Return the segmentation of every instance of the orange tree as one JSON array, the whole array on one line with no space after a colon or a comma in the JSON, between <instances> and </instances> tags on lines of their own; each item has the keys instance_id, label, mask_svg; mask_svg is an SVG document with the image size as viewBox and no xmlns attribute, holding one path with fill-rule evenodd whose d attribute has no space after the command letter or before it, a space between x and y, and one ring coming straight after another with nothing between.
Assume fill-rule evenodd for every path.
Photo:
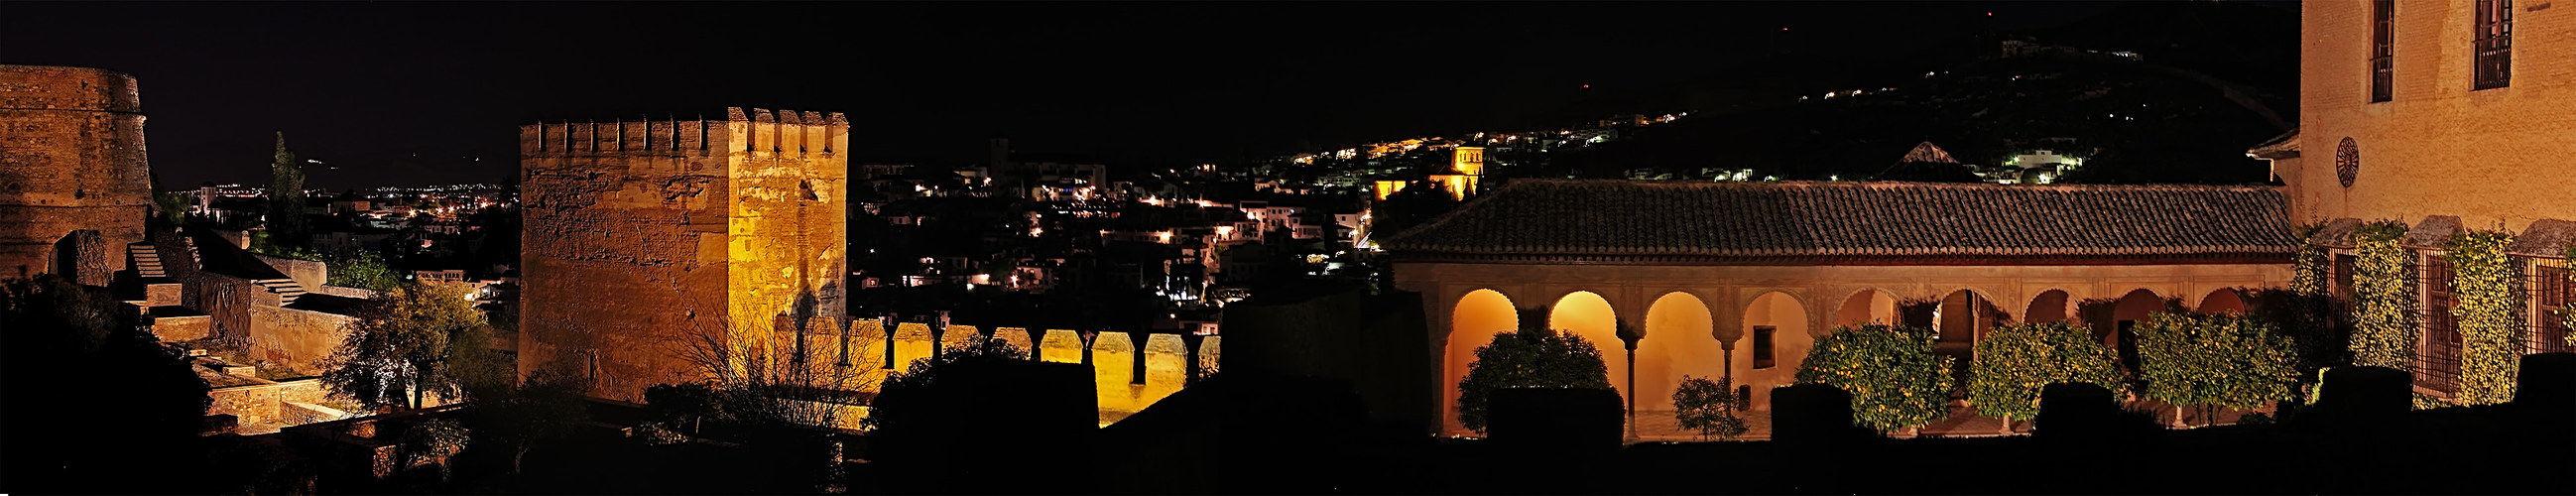
<instances>
[{"instance_id":1,"label":"orange tree","mask_svg":"<svg viewBox=\"0 0 2576 496\"><path fill-rule=\"evenodd\" d=\"M1492 392L1497 389L1529 387L1557 387L1610 389L1606 366L1599 350L1593 343L1573 333L1547 330L1543 320L1525 317L1533 312L1524 312L1520 331L1495 334L1489 343L1474 350L1476 359L1457 385L1461 394L1456 402L1459 419L1464 427L1482 434L1488 417L1487 405Z\"/></svg>"},{"instance_id":2,"label":"orange tree","mask_svg":"<svg viewBox=\"0 0 2576 496\"><path fill-rule=\"evenodd\" d=\"M1854 327L1840 327L1816 342L1794 377L1797 383L1830 385L1848 392L1852 398L1855 423L1885 432L1928 425L1947 417L1947 397L1953 386L1950 374L1953 359L1933 354L1936 335L1928 329L1870 324Z\"/></svg>"},{"instance_id":3,"label":"orange tree","mask_svg":"<svg viewBox=\"0 0 2576 496\"><path fill-rule=\"evenodd\" d=\"M2222 407L2242 410L2262 407L2268 401L2290 398L2297 379L2291 338L2277 334L2271 324L2230 314L2204 315L2154 313L2139 331L2141 374L2146 380L2145 397L2167 403L2211 408Z\"/></svg>"},{"instance_id":4,"label":"orange tree","mask_svg":"<svg viewBox=\"0 0 2576 496\"><path fill-rule=\"evenodd\" d=\"M1976 343L1968 391L1971 400L1981 415L2003 419L2008 427L2013 418L2030 419L2037 413L2040 390L2050 384L2079 382L2095 384L2112 390L2116 398L2125 389L2115 355L2083 329L2059 322L2006 325L1996 328Z\"/></svg>"}]
</instances>

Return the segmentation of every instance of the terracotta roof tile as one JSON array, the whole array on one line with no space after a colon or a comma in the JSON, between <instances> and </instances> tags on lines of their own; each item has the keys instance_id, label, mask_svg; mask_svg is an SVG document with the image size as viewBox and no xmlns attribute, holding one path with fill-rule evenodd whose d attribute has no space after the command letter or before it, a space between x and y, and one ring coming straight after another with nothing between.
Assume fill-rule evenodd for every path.
<instances>
[{"instance_id":1,"label":"terracotta roof tile","mask_svg":"<svg viewBox=\"0 0 2576 496\"><path fill-rule=\"evenodd\" d=\"M2561 258L2566 256L2565 248L2576 245L2576 222L2552 219L2542 219L2535 221L2516 237L2515 242L2506 250L2508 254L2519 256L2545 258Z\"/></svg>"},{"instance_id":2,"label":"terracotta roof tile","mask_svg":"<svg viewBox=\"0 0 2576 496\"><path fill-rule=\"evenodd\" d=\"M2152 255L2285 256L2300 244L2287 220L2284 196L2272 188L2168 185L2140 186L2076 185L2021 186L1895 182L1804 182L1698 183L1603 180L1516 180L1428 223L1390 238L1386 247L1403 255L1636 256L1735 258L1800 257L2106 257Z\"/></svg>"},{"instance_id":3,"label":"terracotta roof tile","mask_svg":"<svg viewBox=\"0 0 2576 496\"><path fill-rule=\"evenodd\" d=\"M2450 246L2452 237L2465 231L2460 218L2455 216L2429 216L2411 228L2399 241L2399 245L2409 247L2423 249L2446 249Z\"/></svg>"}]
</instances>

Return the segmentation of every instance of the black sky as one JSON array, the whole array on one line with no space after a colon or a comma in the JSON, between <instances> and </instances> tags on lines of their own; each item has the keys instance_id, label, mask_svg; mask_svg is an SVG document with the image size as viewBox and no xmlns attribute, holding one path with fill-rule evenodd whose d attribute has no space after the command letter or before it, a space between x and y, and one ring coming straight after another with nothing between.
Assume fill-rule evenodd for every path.
<instances>
[{"instance_id":1,"label":"black sky","mask_svg":"<svg viewBox=\"0 0 2576 496\"><path fill-rule=\"evenodd\" d=\"M498 181L516 170L516 126L537 121L689 118L734 106L848 112L860 163L980 161L987 136L1004 131L1021 151L1092 154L1120 163L1192 163L1292 151L1296 146L1491 129L1604 92L1666 84L1712 73L1782 42L1813 52L1890 52L1991 27L2041 27L2103 10L2106 3L1296 3L1292 4L1102 3L66 3L0 2L0 63L102 67L134 74L141 83L151 161L168 188L207 181L265 183L274 131L283 130L296 151L339 168L312 172L317 187Z\"/></svg>"}]
</instances>

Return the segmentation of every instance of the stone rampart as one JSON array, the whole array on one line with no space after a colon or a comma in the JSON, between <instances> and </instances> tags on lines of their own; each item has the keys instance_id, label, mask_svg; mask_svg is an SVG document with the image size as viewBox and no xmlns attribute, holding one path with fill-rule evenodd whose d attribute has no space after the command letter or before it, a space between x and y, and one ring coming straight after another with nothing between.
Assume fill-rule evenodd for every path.
<instances>
[{"instance_id":1,"label":"stone rampart","mask_svg":"<svg viewBox=\"0 0 2576 496\"><path fill-rule=\"evenodd\" d=\"M0 65L0 220L0 269L0 278L23 277L64 270L56 256L58 243L77 230L96 230L105 249L93 263L109 271L126 268L124 246L144 240L143 224L151 204L150 180L137 87L134 77L111 70L74 67Z\"/></svg>"}]
</instances>

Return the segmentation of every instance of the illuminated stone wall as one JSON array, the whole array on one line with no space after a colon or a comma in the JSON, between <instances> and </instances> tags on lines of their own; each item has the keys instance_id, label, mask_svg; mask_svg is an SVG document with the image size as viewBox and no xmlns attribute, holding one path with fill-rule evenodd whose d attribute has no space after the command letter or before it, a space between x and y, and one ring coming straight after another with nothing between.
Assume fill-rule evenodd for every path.
<instances>
[{"instance_id":1,"label":"illuminated stone wall","mask_svg":"<svg viewBox=\"0 0 2576 496\"><path fill-rule=\"evenodd\" d=\"M248 308L250 327L248 352L255 358L279 364L307 374L317 374L326 370L324 365L344 341L354 317L332 313L264 305L253 305Z\"/></svg>"},{"instance_id":2,"label":"illuminated stone wall","mask_svg":"<svg viewBox=\"0 0 2576 496\"><path fill-rule=\"evenodd\" d=\"M236 416L242 425L265 424L285 424L292 425L302 423L289 418L286 403L320 403L327 400L328 392L320 380L310 379L276 382L251 378L243 378L253 383L212 389L207 392L211 402L205 414L210 415L228 414Z\"/></svg>"},{"instance_id":3,"label":"illuminated stone wall","mask_svg":"<svg viewBox=\"0 0 2576 496\"><path fill-rule=\"evenodd\" d=\"M639 402L644 387L711 378L720 372L733 377L772 373L802 338L775 328L778 316L837 319L843 315L841 277L844 271L848 124L841 114L731 109L724 120L546 123L521 127L524 218L520 374L525 377L550 369L590 380L594 396Z\"/></svg>"},{"instance_id":4,"label":"illuminated stone wall","mask_svg":"<svg viewBox=\"0 0 2576 496\"><path fill-rule=\"evenodd\" d=\"M55 245L76 230L98 230L104 251L96 262L109 271L125 269L126 245L144 240L143 224L150 207L150 181L136 80L127 74L101 69L70 67L0 65L0 278L26 277L53 271ZM107 282L82 280L84 284L103 285Z\"/></svg>"},{"instance_id":5,"label":"illuminated stone wall","mask_svg":"<svg viewBox=\"0 0 2576 496\"><path fill-rule=\"evenodd\" d=\"M2372 10L2370 2L2316 2L2302 4L2298 158L2276 160L2274 170L2291 194L2294 221L2307 222L2346 218L2365 220L2394 219L2413 224L2431 215L2459 216L2467 228L2521 230L2538 218L2576 219L2576 174L2567 174L2569 157L2576 157L2576 92L2576 38L2576 11L2548 8L2548 2L2513 2L2510 86L2473 91L2475 0L2397 2L2395 13L2392 100L2371 103ZM2344 139L2352 139L2360 160L2352 186L2345 187L2338 178L2337 151Z\"/></svg>"},{"instance_id":6,"label":"illuminated stone wall","mask_svg":"<svg viewBox=\"0 0 2576 496\"><path fill-rule=\"evenodd\" d=\"M1079 332L1054 328L1045 331L1033 354L1023 354L1021 358L1054 363L1089 364L1093 369L1095 394L1102 426L1115 422L1181 390L1214 369L1216 337L1203 337L1194 352L1187 337L1176 334L1149 334L1141 337L1144 346L1138 347L1139 336L1122 332L1103 332L1086 341ZM911 359L927 357L978 339L1001 339L1025 347L1031 330L1014 327L997 327L991 337L980 333L976 326L954 325L935 331L923 323L900 323L890 337L879 320L860 319L849 321L847 377L851 377L847 390L875 392L886 375L907 370ZM890 349L896 362L886 363ZM829 324L808 324L818 328Z\"/></svg>"}]
</instances>

